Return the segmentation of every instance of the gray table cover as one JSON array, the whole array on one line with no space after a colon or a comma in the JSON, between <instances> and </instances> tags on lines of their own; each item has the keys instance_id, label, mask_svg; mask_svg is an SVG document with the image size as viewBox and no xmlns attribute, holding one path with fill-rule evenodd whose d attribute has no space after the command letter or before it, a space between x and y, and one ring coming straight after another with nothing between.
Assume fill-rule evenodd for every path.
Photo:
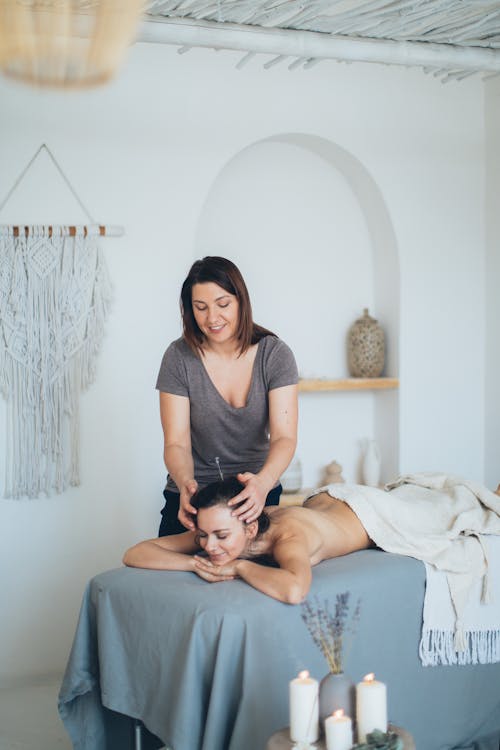
<instances>
[{"instance_id":1,"label":"gray table cover","mask_svg":"<svg viewBox=\"0 0 500 750\"><path fill-rule=\"evenodd\" d=\"M148 730L143 739L143 750L152 750L165 744L173 750L264 750L270 736L288 723L288 683L303 668L319 679L327 672L326 662L314 645L301 618L300 608L275 601L240 581L208 584L193 574L121 568L103 573L91 579L84 596L80 617L59 698L59 711L76 750L126 750L133 747L132 717L140 719ZM354 601L361 596L361 617L357 635L346 659L346 671L356 683L369 671L387 684L389 720L412 733L418 750L489 750L500 746L500 665L421 667L418 654L425 580L425 566L416 560L372 549L327 561L315 567L311 592L334 603L336 594L349 590Z\"/></svg>"}]
</instances>

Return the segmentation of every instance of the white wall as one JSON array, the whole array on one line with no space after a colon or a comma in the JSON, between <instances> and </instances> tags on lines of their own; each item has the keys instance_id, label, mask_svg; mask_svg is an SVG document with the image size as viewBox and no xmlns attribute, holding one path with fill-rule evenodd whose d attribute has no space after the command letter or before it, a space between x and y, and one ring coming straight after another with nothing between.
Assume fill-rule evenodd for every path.
<instances>
[{"instance_id":1,"label":"white wall","mask_svg":"<svg viewBox=\"0 0 500 750\"><path fill-rule=\"evenodd\" d=\"M499 386L500 360L500 291L499 287L500 273L500 94L500 81L491 78L485 87L486 140L485 149L486 177L486 194L485 217L486 230L485 299L486 329L485 386L485 483L494 488L500 483L500 390Z\"/></svg>"},{"instance_id":2,"label":"white wall","mask_svg":"<svg viewBox=\"0 0 500 750\"><path fill-rule=\"evenodd\" d=\"M369 269L374 260L356 201L336 173L312 157L287 150L261 151L254 166L244 148L285 132L319 136L342 148L370 174L385 203L399 254L400 289L390 284L378 306L401 294L401 320L386 323L400 327L399 368L399 450L401 471L439 469L483 480L485 421L484 393L485 265L483 226L484 126L482 81L474 79L446 86L418 71L377 66L324 63L306 72L277 67L264 71L257 61L237 72L238 54L195 50L179 58L174 48L137 44L122 75L105 89L68 95L36 91L0 81L0 195L4 195L39 144L47 142L96 220L126 226L125 238L103 240L116 295L94 385L82 398L81 486L55 498L26 501L0 500L0 588L5 606L0 623L0 677L19 676L59 671L66 661L85 581L98 571L119 565L123 550L132 542L157 532L163 479L161 435L154 382L164 346L180 332L178 301L179 286L193 258L215 250L215 243L231 256L235 236L241 239L233 254L247 277L258 320L290 339L303 372L345 375L341 346L347 324L376 297ZM333 458L345 464L350 479L354 478L357 441L374 430L374 397L366 393L301 397L301 443L307 483L317 483L321 464ZM48 162L27 177L0 216L4 222L85 221ZM241 200L234 208L245 227L238 235L234 215L220 234L213 223L226 220L215 180L239 152L254 200L245 219ZM256 194L262 174L270 181L263 199ZM346 287L357 262L363 268L358 281ZM4 473L5 438L0 432L0 472ZM0 424L5 424L5 405L0 401ZM271 208L265 195L277 198ZM309 293L315 283L321 294Z\"/></svg>"},{"instance_id":3,"label":"white wall","mask_svg":"<svg viewBox=\"0 0 500 750\"><path fill-rule=\"evenodd\" d=\"M197 230L197 254L216 253L231 256L241 268L251 289L255 318L280 335L296 352L300 376L305 377L348 377L345 333L366 304L373 309L373 252L370 236L358 201L342 174L314 153L294 144L266 140L250 146L231 160L218 177L206 201ZM343 427L341 433L325 412L325 394L303 395L297 453L303 465L303 487L321 484L322 469L334 457L341 458L345 476L356 477L361 437L374 431L373 395L364 393L335 398L336 410L345 409L350 418L341 420ZM318 428L325 439L318 440Z\"/></svg>"}]
</instances>

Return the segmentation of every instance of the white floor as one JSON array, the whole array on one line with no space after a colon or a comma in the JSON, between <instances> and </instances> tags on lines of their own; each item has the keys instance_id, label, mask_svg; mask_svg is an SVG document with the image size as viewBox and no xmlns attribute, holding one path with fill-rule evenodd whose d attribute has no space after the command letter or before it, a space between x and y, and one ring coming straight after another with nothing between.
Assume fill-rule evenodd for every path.
<instances>
[{"instance_id":1,"label":"white floor","mask_svg":"<svg viewBox=\"0 0 500 750\"><path fill-rule=\"evenodd\" d=\"M0 688L0 750L72 750L72 744L59 718L57 708L57 697L60 685L60 678L48 678L39 684L27 686L4 687Z\"/></svg>"},{"instance_id":2,"label":"white floor","mask_svg":"<svg viewBox=\"0 0 500 750\"><path fill-rule=\"evenodd\" d=\"M72 750L73 746L59 717L57 706L57 699L62 677L53 677L40 680L39 684L33 685L9 687L0 687L0 750Z\"/></svg>"}]
</instances>

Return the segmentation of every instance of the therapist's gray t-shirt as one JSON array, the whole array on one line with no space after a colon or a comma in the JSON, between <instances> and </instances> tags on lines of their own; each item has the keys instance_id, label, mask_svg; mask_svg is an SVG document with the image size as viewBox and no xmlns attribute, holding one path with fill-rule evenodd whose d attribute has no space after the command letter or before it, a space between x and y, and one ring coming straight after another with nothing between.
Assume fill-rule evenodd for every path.
<instances>
[{"instance_id":1,"label":"therapist's gray t-shirt","mask_svg":"<svg viewBox=\"0 0 500 750\"><path fill-rule=\"evenodd\" d=\"M219 393L212 382L200 358L193 352L182 338L173 342L164 354L157 381L156 387L159 391L190 398L191 439L195 478L201 487L220 478L214 457L219 457L221 468L225 477L246 471L257 473L265 462L269 449L269 407L268 394L271 389L298 383L298 372L294 356L290 348L277 337L269 335L260 340L254 362L251 383L246 406L239 408L232 407ZM179 491L172 479L168 475L167 490Z\"/></svg>"}]
</instances>

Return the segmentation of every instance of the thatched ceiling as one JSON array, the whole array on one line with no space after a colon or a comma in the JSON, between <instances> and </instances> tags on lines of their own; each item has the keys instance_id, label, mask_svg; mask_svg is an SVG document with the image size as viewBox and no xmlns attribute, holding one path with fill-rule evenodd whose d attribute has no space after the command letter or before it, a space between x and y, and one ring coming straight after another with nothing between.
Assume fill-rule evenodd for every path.
<instances>
[{"instance_id":1,"label":"thatched ceiling","mask_svg":"<svg viewBox=\"0 0 500 750\"><path fill-rule=\"evenodd\" d=\"M154 0L147 4L147 20L171 27L161 39L156 28L158 37L143 35L143 41L163 41L188 47L201 46L241 50L249 53L266 51L293 60L294 54L291 39L295 36L298 49L303 50L295 57L305 64L329 58L372 61L422 66L429 72L436 72L455 79L482 72L500 73L500 2L488 0L184 0ZM267 51L263 39L270 40Z\"/></svg>"},{"instance_id":2,"label":"thatched ceiling","mask_svg":"<svg viewBox=\"0 0 500 750\"><path fill-rule=\"evenodd\" d=\"M179 2L172 0L156 0L149 5L148 13L171 18L186 18L264 27L310 31L361 38L401 40L500 48L500 3L489 0L288 0L222 0L218 2L203 0L186 0Z\"/></svg>"}]
</instances>

